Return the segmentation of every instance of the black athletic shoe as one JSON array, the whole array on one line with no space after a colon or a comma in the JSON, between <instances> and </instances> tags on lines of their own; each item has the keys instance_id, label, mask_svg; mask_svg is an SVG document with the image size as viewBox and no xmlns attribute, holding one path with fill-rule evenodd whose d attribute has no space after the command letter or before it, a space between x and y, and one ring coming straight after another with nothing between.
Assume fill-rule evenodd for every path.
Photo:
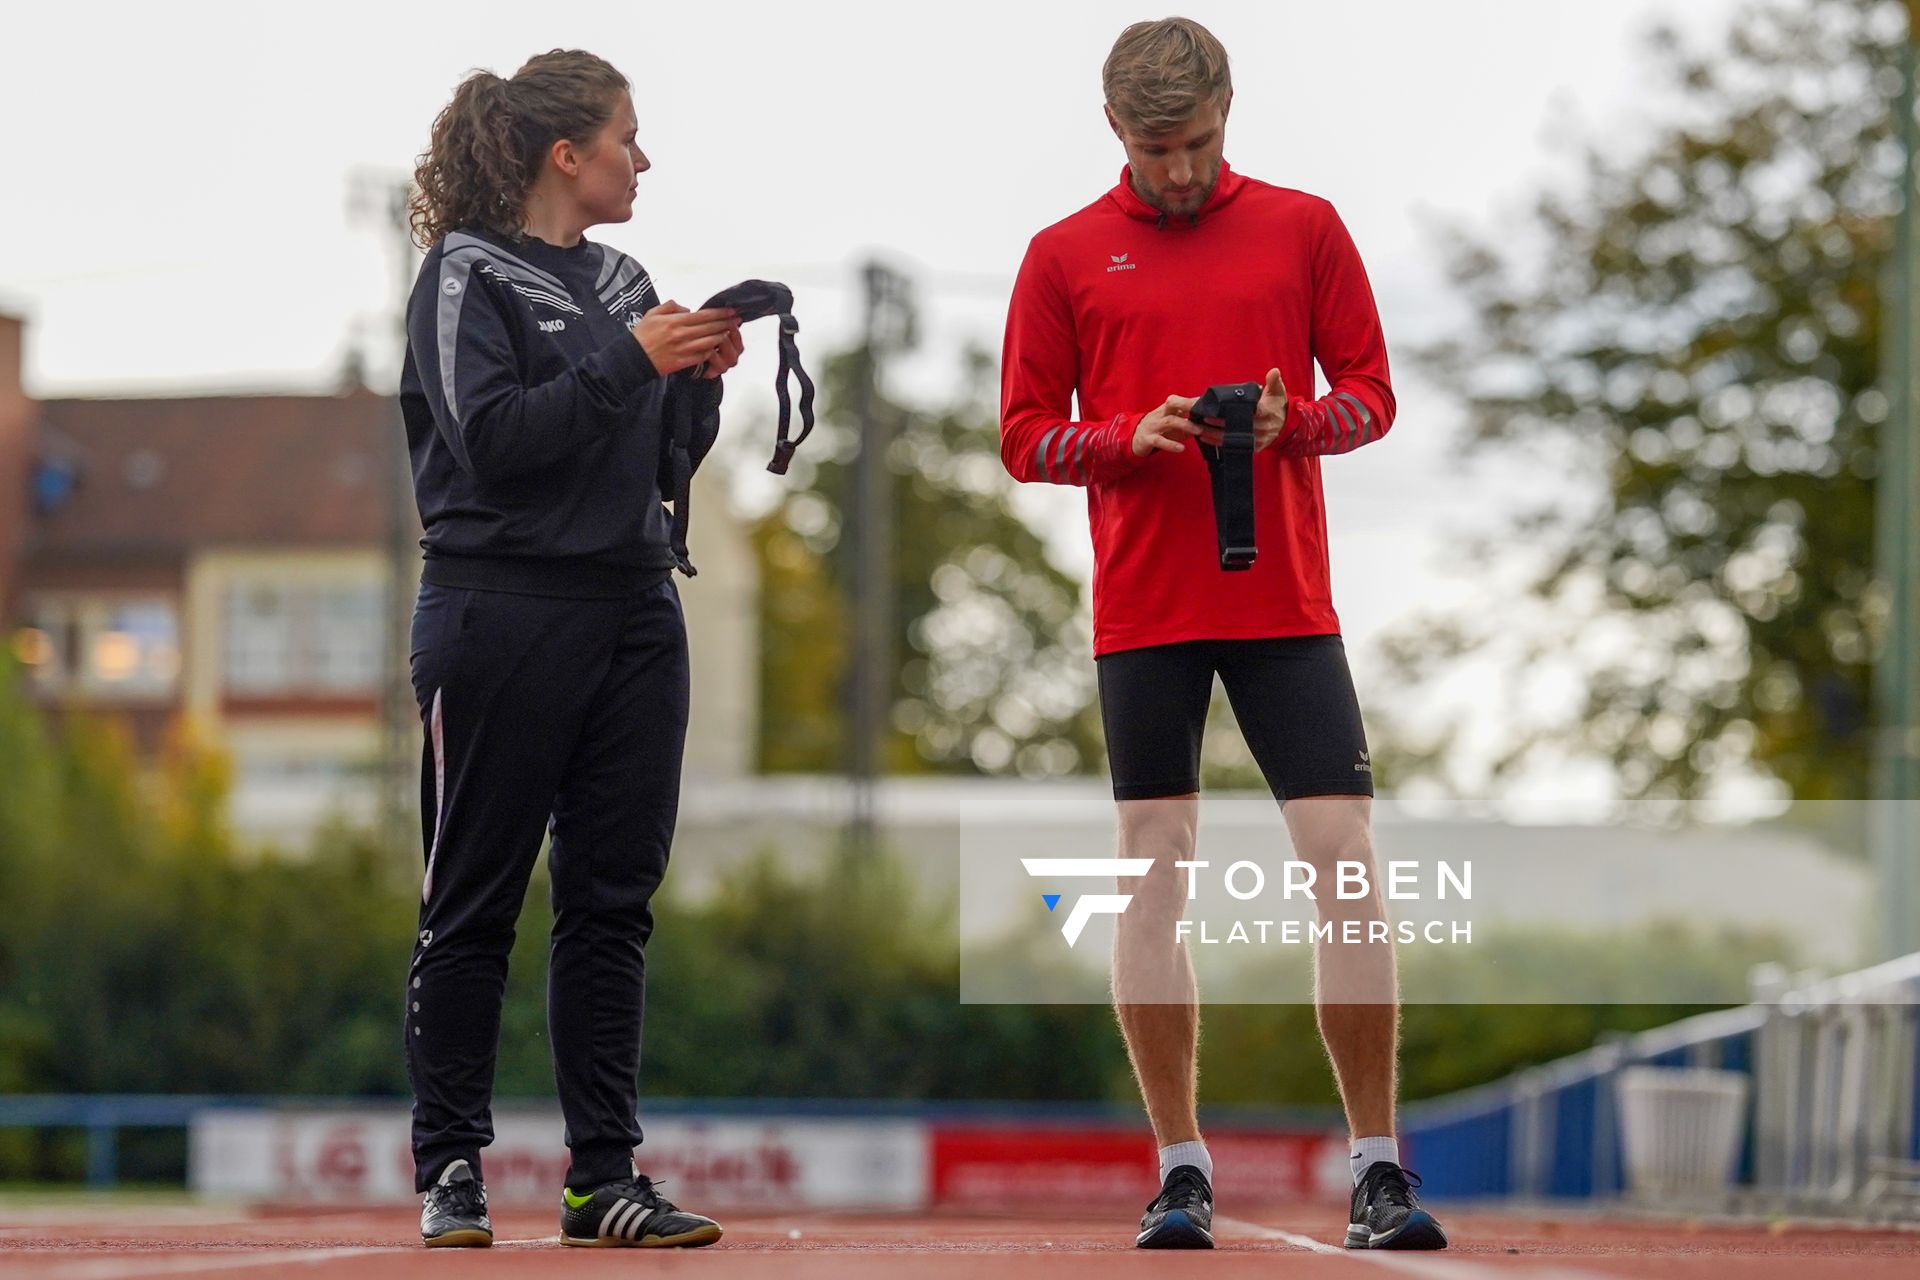
<instances>
[{"instance_id":1,"label":"black athletic shoe","mask_svg":"<svg viewBox=\"0 0 1920 1280\"><path fill-rule=\"evenodd\" d=\"M563 1188L562 1245L589 1247L699 1247L720 1240L723 1229L712 1219L682 1211L660 1195L645 1175L611 1183L582 1194Z\"/></svg>"},{"instance_id":2,"label":"black athletic shoe","mask_svg":"<svg viewBox=\"0 0 1920 1280\"><path fill-rule=\"evenodd\" d=\"M1207 1176L1195 1166L1180 1165L1170 1171L1159 1195L1148 1207L1141 1223L1142 1229L1136 1239L1136 1247L1160 1249L1210 1249L1215 1246L1210 1231L1213 1208L1213 1194Z\"/></svg>"},{"instance_id":3,"label":"black athletic shoe","mask_svg":"<svg viewBox=\"0 0 1920 1280\"><path fill-rule=\"evenodd\" d=\"M1434 1250L1446 1248L1448 1243L1443 1230L1428 1212L1418 1207L1414 1188L1422 1184L1420 1178L1392 1162L1378 1161L1369 1166L1352 1195L1350 1221L1344 1246L1353 1249Z\"/></svg>"},{"instance_id":4,"label":"black athletic shoe","mask_svg":"<svg viewBox=\"0 0 1920 1280\"><path fill-rule=\"evenodd\" d=\"M490 1247L493 1237L484 1185L475 1175L466 1159L450 1162L423 1198L421 1218L421 1234L426 1247Z\"/></svg>"}]
</instances>

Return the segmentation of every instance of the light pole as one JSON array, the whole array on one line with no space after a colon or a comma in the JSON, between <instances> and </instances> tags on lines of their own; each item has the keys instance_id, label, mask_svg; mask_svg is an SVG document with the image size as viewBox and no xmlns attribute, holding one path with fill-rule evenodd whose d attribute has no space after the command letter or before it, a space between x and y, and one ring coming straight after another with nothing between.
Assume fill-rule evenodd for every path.
<instances>
[{"instance_id":1,"label":"light pole","mask_svg":"<svg viewBox=\"0 0 1920 1280\"><path fill-rule=\"evenodd\" d=\"M377 818L386 847L402 850L417 837L416 812L420 724L410 676L410 620L418 585L421 558L410 457L396 390L380 468L387 491L388 522L384 534L387 581L381 688L381 749ZM392 238L395 272L390 324L382 327L382 339L395 354L405 349L406 305L420 257L411 239L407 210L412 189L410 178L382 171L362 170L351 175L351 213Z\"/></svg>"},{"instance_id":2,"label":"light pole","mask_svg":"<svg viewBox=\"0 0 1920 1280\"><path fill-rule=\"evenodd\" d=\"M1907 0L1909 24L1902 50L1902 85L1896 118L1902 156L1893 261L1886 275L1884 386L1890 407L1881 431L1876 497L1876 569L1888 603L1888 630L1875 669L1875 735L1869 830L1880 883L1882 956L1888 957L1920 950L1920 825L1907 810L1920 796L1920 581L1920 449L1916 448L1916 411L1920 404L1913 347L1920 334L1920 166L1920 123L1916 119L1916 73L1920 68L1920 0Z\"/></svg>"},{"instance_id":3,"label":"light pole","mask_svg":"<svg viewBox=\"0 0 1920 1280\"><path fill-rule=\"evenodd\" d=\"M847 833L850 843L864 854L877 848L876 784L884 771L885 733L895 674L893 598L893 544L897 533L888 452L899 425L896 408L882 399L878 385L882 360L912 348L917 337L910 282L879 262L867 262L861 269L865 307L863 360L856 409L860 435L848 497L850 549L851 642L845 688L848 715L847 770L850 794Z\"/></svg>"}]
</instances>

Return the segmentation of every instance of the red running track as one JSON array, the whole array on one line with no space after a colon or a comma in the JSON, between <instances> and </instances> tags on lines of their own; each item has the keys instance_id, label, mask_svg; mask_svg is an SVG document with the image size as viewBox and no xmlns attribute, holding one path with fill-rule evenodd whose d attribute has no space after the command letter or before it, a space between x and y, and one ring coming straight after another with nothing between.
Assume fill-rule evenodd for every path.
<instances>
[{"instance_id":1,"label":"red running track","mask_svg":"<svg viewBox=\"0 0 1920 1280\"><path fill-rule=\"evenodd\" d=\"M204 1207L138 1207L107 1200L39 1209L0 1209L0 1277L74 1280L203 1275L393 1278L438 1275L552 1277L670 1274L728 1280L901 1277L907 1280L984 1276L997 1280L1119 1280L1127 1276L1195 1275L1330 1280L1392 1274L1441 1280L1594 1280L1623 1277L1755 1277L1759 1280L1889 1280L1920 1275L1920 1233L1831 1227L1701 1224L1564 1216L1524 1216L1439 1209L1456 1246L1439 1254L1351 1253L1334 1247L1345 1224L1339 1204L1264 1211L1215 1221L1220 1248L1209 1254L1134 1251L1131 1219L955 1216L916 1218L811 1214L726 1218L726 1239L706 1249L679 1251L585 1250L558 1246L554 1214L507 1208L495 1218L500 1240L493 1249L425 1251L416 1244L416 1212L408 1208L320 1212Z\"/></svg>"}]
</instances>

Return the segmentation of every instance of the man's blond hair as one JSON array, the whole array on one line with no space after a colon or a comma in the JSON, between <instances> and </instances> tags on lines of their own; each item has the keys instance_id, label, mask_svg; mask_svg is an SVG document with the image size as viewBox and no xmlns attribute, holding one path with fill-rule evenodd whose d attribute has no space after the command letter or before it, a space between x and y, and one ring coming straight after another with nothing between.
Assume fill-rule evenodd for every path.
<instances>
[{"instance_id":1,"label":"man's blond hair","mask_svg":"<svg viewBox=\"0 0 1920 1280\"><path fill-rule=\"evenodd\" d=\"M1224 107L1231 91L1229 60L1225 48L1204 26L1188 18L1173 17L1136 23L1126 28L1117 39L1102 69L1105 100L1118 122L1132 134L1151 136L1170 132L1186 122L1208 103Z\"/></svg>"}]
</instances>

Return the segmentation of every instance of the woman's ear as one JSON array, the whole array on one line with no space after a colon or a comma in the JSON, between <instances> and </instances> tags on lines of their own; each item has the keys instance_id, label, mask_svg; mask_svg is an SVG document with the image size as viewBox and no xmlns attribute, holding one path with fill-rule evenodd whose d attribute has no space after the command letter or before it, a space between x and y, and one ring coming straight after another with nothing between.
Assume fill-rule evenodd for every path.
<instances>
[{"instance_id":1,"label":"woman's ear","mask_svg":"<svg viewBox=\"0 0 1920 1280\"><path fill-rule=\"evenodd\" d=\"M557 169L566 177L577 177L581 168L580 157L577 149L571 140L561 137L553 143L549 151L549 157Z\"/></svg>"}]
</instances>

